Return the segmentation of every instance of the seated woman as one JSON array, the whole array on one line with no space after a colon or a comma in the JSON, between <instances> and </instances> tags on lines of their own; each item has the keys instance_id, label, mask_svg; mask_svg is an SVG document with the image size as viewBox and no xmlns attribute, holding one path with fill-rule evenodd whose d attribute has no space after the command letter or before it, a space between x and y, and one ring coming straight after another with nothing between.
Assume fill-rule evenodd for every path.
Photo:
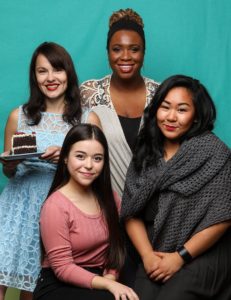
<instances>
[{"instance_id":1,"label":"seated woman","mask_svg":"<svg viewBox=\"0 0 231 300\"><path fill-rule=\"evenodd\" d=\"M91 300L123 299L138 300L137 296L132 289L116 281L118 273L122 266L124 259L124 248L120 234L117 206L112 191L110 177L109 159L107 142L105 136L97 126L88 124L81 124L72 128L67 135L63 144L56 174L47 199L42 207L40 221L41 238L44 249L44 256L42 264L42 268L34 294L34 299L45 300L64 300L84 299Z\"/></svg>"},{"instance_id":2,"label":"seated woman","mask_svg":"<svg viewBox=\"0 0 231 300\"><path fill-rule=\"evenodd\" d=\"M135 290L141 300L192 300L213 299L226 300L231 299L231 229L231 151L212 131L216 114L213 102L205 87L198 80L182 75L177 75L169 78L160 85L152 101L145 111L144 125L139 135L133 159L128 170L121 210L121 217L124 221L128 235L142 258L136 275Z\"/></svg>"}]
</instances>

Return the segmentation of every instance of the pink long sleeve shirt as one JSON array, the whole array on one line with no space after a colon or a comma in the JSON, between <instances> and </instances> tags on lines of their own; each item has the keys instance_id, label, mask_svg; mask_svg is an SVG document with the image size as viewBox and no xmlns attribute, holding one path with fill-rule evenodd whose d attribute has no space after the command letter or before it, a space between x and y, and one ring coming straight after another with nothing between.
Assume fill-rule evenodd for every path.
<instances>
[{"instance_id":1,"label":"pink long sleeve shirt","mask_svg":"<svg viewBox=\"0 0 231 300\"><path fill-rule=\"evenodd\" d=\"M40 220L40 227L42 239L45 250L45 256L41 267L51 267L58 278L62 281L85 288L92 288L91 284L95 274L84 269L84 267L98 267L103 269L105 264L105 257L108 246L108 231L102 213L95 215L90 215L83 212L79 209L66 197L61 192L56 191L48 198L42 208ZM116 270L104 270L104 273L116 274ZM117 203L120 201L117 199Z\"/></svg>"}]
</instances>

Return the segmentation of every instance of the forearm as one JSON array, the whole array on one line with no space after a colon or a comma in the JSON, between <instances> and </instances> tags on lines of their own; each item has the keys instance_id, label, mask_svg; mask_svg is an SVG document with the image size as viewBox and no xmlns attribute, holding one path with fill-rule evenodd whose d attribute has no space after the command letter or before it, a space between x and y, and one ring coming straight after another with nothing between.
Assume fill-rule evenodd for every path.
<instances>
[{"instance_id":1,"label":"forearm","mask_svg":"<svg viewBox=\"0 0 231 300\"><path fill-rule=\"evenodd\" d=\"M201 231L196 234L189 240L184 244L185 247L193 258L198 256L206 251L216 243L222 236L225 232L231 225L231 221L228 221L211 226Z\"/></svg>"},{"instance_id":2,"label":"forearm","mask_svg":"<svg viewBox=\"0 0 231 300\"><path fill-rule=\"evenodd\" d=\"M9 178L14 176L16 172L16 167L7 167L5 164L3 167L3 172L5 176Z\"/></svg>"},{"instance_id":3,"label":"forearm","mask_svg":"<svg viewBox=\"0 0 231 300\"><path fill-rule=\"evenodd\" d=\"M145 226L142 220L137 218L131 218L126 221L125 225L127 233L133 244L136 249L142 258L148 253L153 252L153 248L149 240Z\"/></svg>"},{"instance_id":4,"label":"forearm","mask_svg":"<svg viewBox=\"0 0 231 300\"><path fill-rule=\"evenodd\" d=\"M91 284L93 289L103 289L108 290L108 288L110 284L111 279L101 276L96 275L93 279Z\"/></svg>"}]
</instances>

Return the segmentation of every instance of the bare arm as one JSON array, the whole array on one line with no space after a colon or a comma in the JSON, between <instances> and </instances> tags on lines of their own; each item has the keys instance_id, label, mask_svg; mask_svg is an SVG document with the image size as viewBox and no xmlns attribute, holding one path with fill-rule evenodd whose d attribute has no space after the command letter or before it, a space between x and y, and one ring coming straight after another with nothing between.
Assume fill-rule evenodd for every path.
<instances>
[{"instance_id":1,"label":"bare arm","mask_svg":"<svg viewBox=\"0 0 231 300\"><path fill-rule=\"evenodd\" d=\"M88 118L87 123L90 123L97 126L102 130L102 126L100 120L98 116L95 112L90 112Z\"/></svg>"},{"instance_id":2,"label":"bare arm","mask_svg":"<svg viewBox=\"0 0 231 300\"><path fill-rule=\"evenodd\" d=\"M231 225L231 221L226 221L228 222L223 222L209 227L199 232L190 238L184 245L184 246L193 258L195 258L201 254L205 252L215 244L222 236L225 232ZM161 280L166 281L176 273L183 265L184 261L180 255L176 252L171 253L155 252L161 259L161 263L157 269L149 277L154 280Z\"/></svg>"},{"instance_id":3,"label":"bare arm","mask_svg":"<svg viewBox=\"0 0 231 300\"><path fill-rule=\"evenodd\" d=\"M125 299L134 300L139 300L138 296L136 294L131 288L113 280L108 278L99 276L95 276L92 281L92 287L95 289L100 289L107 290L113 294L115 298L115 300L127 300Z\"/></svg>"},{"instance_id":4,"label":"bare arm","mask_svg":"<svg viewBox=\"0 0 231 300\"><path fill-rule=\"evenodd\" d=\"M223 235L226 231L231 225L231 221L226 221L228 222L223 222L209 227L201 231L196 234L188 241L184 245L193 258L196 257L204 252L213 246Z\"/></svg>"},{"instance_id":5,"label":"bare arm","mask_svg":"<svg viewBox=\"0 0 231 300\"><path fill-rule=\"evenodd\" d=\"M140 255L144 265L145 271L146 269L147 274L149 274L158 267L157 266L160 261L159 257L155 255L153 248L149 240L145 226L142 220L137 218L131 218L126 221L125 227L128 234L133 244Z\"/></svg>"},{"instance_id":6,"label":"bare arm","mask_svg":"<svg viewBox=\"0 0 231 300\"><path fill-rule=\"evenodd\" d=\"M4 153L8 155L9 155L12 146L11 143L13 142L11 142L13 134L17 131L18 117L18 109L16 109L12 111L9 116L5 127L4 144ZM17 166L20 161L8 161L3 163L3 170L4 174L8 177L12 177L15 173L16 169Z\"/></svg>"}]
</instances>

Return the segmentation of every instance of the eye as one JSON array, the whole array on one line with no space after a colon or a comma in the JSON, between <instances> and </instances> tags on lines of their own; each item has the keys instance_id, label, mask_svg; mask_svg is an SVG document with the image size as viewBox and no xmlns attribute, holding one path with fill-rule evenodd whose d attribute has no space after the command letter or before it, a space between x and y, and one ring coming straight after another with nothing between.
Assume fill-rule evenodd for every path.
<instances>
[{"instance_id":1,"label":"eye","mask_svg":"<svg viewBox=\"0 0 231 300\"><path fill-rule=\"evenodd\" d=\"M170 107L166 104L161 104L160 107L161 109L168 110L169 108Z\"/></svg>"},{"instance_id":2,"label":"eye","mask_svg":"<svg viewBox=\"0 0 231 300\"><path fill-rule=\"evenodd\" d=\"M85 159L85 155L83 154L76 154L76 158L79 160L84 160Z\"/></svg>"},{"instance_id":3,"label":"eye","mask_svg":"<svg viewBox=\"0 0 231 300\"><path fill-rule=\"evenodd\" d=\"M103 156L99 155L98 155L94 157L94 161L97 162L101 162L103 160Z\"/></svg>"},{"instance_id":4,"label":"eye","mask_svg":"<svg viewBox=\"0 0 231 300\"><path fill-rule=\"evenodd\" d=\"M59 73L65 71L63 69L59 68L54 68L54 70L53 68L54 72Z\"/></svg>"},{"instance_id":5,"label":"eye","mask_svg":"<svg viewBox=\"0 0 231 300\"><path fill-rule=\"evenodd\" d=\"M39 74L43 74L47 72L47 70L45 69L37 69L37 73Z\"/></svg>"},{"instance_id":6,"label":"eye","mask_svg":"<svg viewBox=\"0 0 231 300\"><path fill-rule=\"evenodd\" d=\"M187 109L185 108L180 108L179 107L178 112L182 113L187 112Z\"/></svg>"},{"instance_id":7,"label":"eye","mask_svg":"<svg viewBox=\"0 0 231 300\"><path fill-rule=\"evenodd\" d=\"M131 51L134 53L139 52L141 50L139 46L133 46L132 48L131 46Z\"/></svg>"},{"instance_id":8,"label":"eye","mask_svg":"<svg viewBox=\"0 0 231 300\"><path fill-rule=\"evenodd\" d=\"M117 53L118 52L122 49L119 48L121 47L116 46L112 47L112 51Z\"/></svg>"}]
</instances>

